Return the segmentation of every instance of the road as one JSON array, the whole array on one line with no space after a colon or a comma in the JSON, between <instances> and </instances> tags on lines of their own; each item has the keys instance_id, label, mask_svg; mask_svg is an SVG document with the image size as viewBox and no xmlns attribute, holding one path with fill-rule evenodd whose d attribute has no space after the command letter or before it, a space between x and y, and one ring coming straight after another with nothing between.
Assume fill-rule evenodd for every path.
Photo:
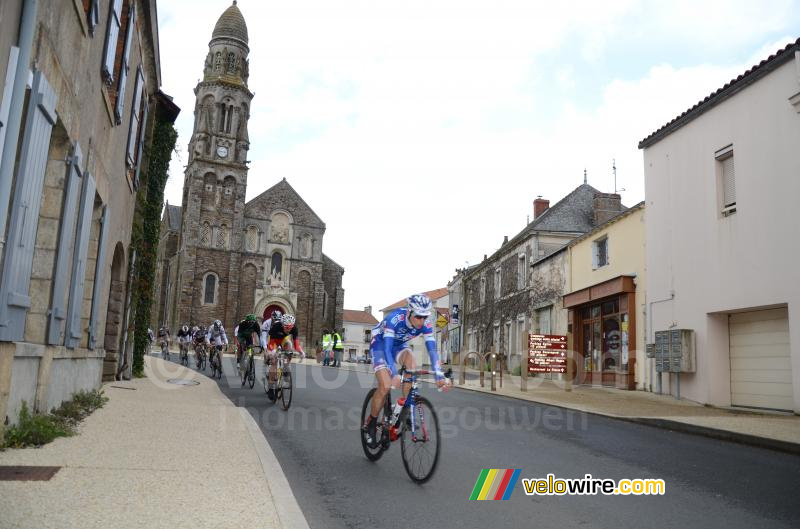
<instances>
[{"instance_id":1,"label":"road","mask_svg":"<svg viewBox=\"0 0 800 529\"><path fill-rule=\"evenodd\" d=\"M225 376L219 385L227 397L253 415L278 458L311 528L506 527L700 527L741 528L800 527L800 502L797 497L800 457L491 395L462 390L440 393L424 383L421 391L436 405L442 430L442 454L435 476L425 485L414 484L405 473L397 443L375 464L364 458L359 438L359 419L362 402L375 377L361 365L360 372L296 364L294 401L288 413L268 401L259 381L253 389L240 387L239 379ZM468 501L471 492L483 468L521 468L521 478L582 478L587 474L602 479L645 478L665 480L665 496L527 496L519 481L509 501ZM228 364L225 372L232 373L235 366Z\"/></svg>"}]
</instances>

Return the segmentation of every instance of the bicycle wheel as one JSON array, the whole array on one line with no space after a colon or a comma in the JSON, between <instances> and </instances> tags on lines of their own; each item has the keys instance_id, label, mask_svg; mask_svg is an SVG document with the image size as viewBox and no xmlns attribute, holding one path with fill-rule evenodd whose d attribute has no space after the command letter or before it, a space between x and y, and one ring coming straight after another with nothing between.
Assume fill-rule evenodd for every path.
<instances>
[{"instance_id":1,"label":"bicycle wheel","mask_svg":"<svg viewBox=\"0 0 800 529\"><path fill-rule=\"evenodd\" d=\"M436 468L441 448L440 431L437 415L431 403L423 397L416 397L413 412L409 410L404 412L401 422L401 453L404 466L410 478L418 484L424 483L431 478ZM412 435L411 429L413 423L416 432Z\"/></svg>"},{"instance_id":2,"label":"bicycle wheel","mask_svg":"<svg viewBox=\"0 0 800 529\"><path fill-rule=\"evenodd\" d=\"M216 355L217 371L217 379L221 379L223 373L222 366L222 359L221 352L217 351Z\"/></svg>"},{"instance_id":3,"label":"bicycle wheel","mask_svg":"<svg viewBox=\"0 0 800 529\"><path fill-rule=\"evenodd\" d=\"M252 355L249 360L249 366L247 376L249 383L249 387L252 389L255 383L255 371L254 360Z\"/></svg>"},{"instance_id":4,"label":"bicycle wheel","mask_svg":"<svg viewBox=\"0 0 800 529\"><path fill-rule=\"evenodd\" d=\"M282 406L284 410L288 410L291 404L293 391L292 374L287 365L282 371L282 375L279 381L279 384L281 395Z\"/></svg>"},{"instance_id":5,"label":"bicycle wheel","mask_svg":"<svg viewBox=\"0 0 800 529\"><path fill-rule=\"evenodd\" d=\"M368 460L372 461L376 461L382 456L384 451L388 448L388 444L383 442L385 438L388 438L388 432L385 427L385 418L391 415L390 405L391 397L389 393L377 418L376 436L382 440L375 449L370 447L367 440L366 422L371 410L371 404L373 396L378 388L372 388L367 395L362 406L360 436L363 450Z\"/></svg>"}]
</instances>

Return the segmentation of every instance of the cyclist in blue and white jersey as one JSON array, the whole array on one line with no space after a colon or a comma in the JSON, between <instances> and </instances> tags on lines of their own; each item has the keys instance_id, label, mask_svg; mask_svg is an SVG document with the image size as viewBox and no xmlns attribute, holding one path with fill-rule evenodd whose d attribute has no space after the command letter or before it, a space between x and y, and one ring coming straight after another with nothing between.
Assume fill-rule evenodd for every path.
<instances>
[{"instance_id":1,"label":"cyclist in blue and white jersey","mask_svg":"<svg viewBox=\"0 0 800 529\"><path fill-rule=\"evenodd\" d=\"M399 387L400 381L396 364L402 364L408 371L416 368L414 356L407 342L419 335L423 335L438 387L446 388L448 383L440 366L432 322L430 318L434 306L426 294L411 295L407 301L407 307L396 309L388 314L373 330L370 348L375 374L378 381L378 387L373 397L370 416L367 423L368 443L373 446L377 444L376 434L377 416L391 387ZM403 383L403 395L407 395L410 389L410 383Z\"/></svg>"}]
</instances>

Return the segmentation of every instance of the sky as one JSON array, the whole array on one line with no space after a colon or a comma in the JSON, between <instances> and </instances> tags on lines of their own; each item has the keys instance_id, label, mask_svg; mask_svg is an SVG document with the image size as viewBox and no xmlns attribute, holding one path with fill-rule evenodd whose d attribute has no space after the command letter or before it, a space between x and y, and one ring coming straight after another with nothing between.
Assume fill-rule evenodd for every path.
<instances>
[{"instance_id":1,"label":"sky","mask_svg":"<svg viewBox=\"0 0 800 529\"><path fill-rule=\"evenodd\" d=\"M378 310L416 292L445 287L459 268L478 263L523 229L533 214L533 200L540 195L553 205L584 181L603 192L618 191L627 207L644 200L643 160L638 142L718 88L800 36L800 0L650 1L619 0L542 2L530 0L291 0L238 0L249 30L250 90L254 93L249 124L250 150L247 201L285 178L326 224L323 252L344 268L345 308L359 310L369 305ZM180 206L195 100L193 90L201 78L213 27L231 0L162 0L158 5L162 89L183 109L176 124L179 134L164 198Z\"/></svg>"}]
</instances>

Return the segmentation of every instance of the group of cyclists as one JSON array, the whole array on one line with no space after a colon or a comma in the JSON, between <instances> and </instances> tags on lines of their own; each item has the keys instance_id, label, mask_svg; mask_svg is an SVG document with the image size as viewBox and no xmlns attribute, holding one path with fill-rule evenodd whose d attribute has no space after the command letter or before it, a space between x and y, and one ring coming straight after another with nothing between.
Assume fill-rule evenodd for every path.
<instances>
[{"instance_id":1,"label":"group of cyclists","mask_svg":"<svg viewBox=\"0 0 800 529\"><path fill-rule=\"evenodd\" d=\"M262 348L264 364L270 366L269 378L272 383L276 379L277 352L278 346L284 351L305 355L299 340L299 332L294 315L282 313L276 310L260 325L255 314L249 314L234 327L237 367L241 367L242 355L245 350L257 343ZM220 353L223 346L227 349L229 342L225 328L220 320L216 319L207 327L200 325L182 325L177 333L176 338L182 353L187 352L190 346L194 346L198 353L196 361L199 368L201 360L201 351L209 350L211 355L209 361L215 361L214 355ZM168 349L172 341L169 328L163 325L158 332L158 340L163 349ZM155 341L152 331L148 329L149 341ZM269 388L269 392L275 391Z\"/></svg>"},{"instance_id":2,"label":"group of cyclists","mask_svg":"<svg viewBox=\"0 0 800 529\"><path fill-rule=\"evenodd\" d=\"M448 387L448 382L440 366L432 322L433 303L427 295L417 294L408 298L406 307L396 309L388 314L373 330L370 347L373 369L378 382L378 389L375 393L366 427L371 443L375 443L376 420L385 397L391 387L397 387L402 383L404 395L408 392L411 384L400 380L396 364L402 365L407 371L415 369L415 359L408 342L416 336L423 336L437 385L440 389ZM270 365L269 376L270 382L275 382L277 349L304 354L298 338L299 333L295 317L290 314L282 314L276 310L260 326L256 315L248 314L235 328L237 368L242 364L242 353L257 342L262 349L265 365ZM229 346L225 329L220 320L215 320L208 327L183 325L177 334L179 344L203 344L219 351L222 345ZM167 341L168 347L170 335L167 327L159 329L159 338Z\"/></svg>"}]
</instances>

